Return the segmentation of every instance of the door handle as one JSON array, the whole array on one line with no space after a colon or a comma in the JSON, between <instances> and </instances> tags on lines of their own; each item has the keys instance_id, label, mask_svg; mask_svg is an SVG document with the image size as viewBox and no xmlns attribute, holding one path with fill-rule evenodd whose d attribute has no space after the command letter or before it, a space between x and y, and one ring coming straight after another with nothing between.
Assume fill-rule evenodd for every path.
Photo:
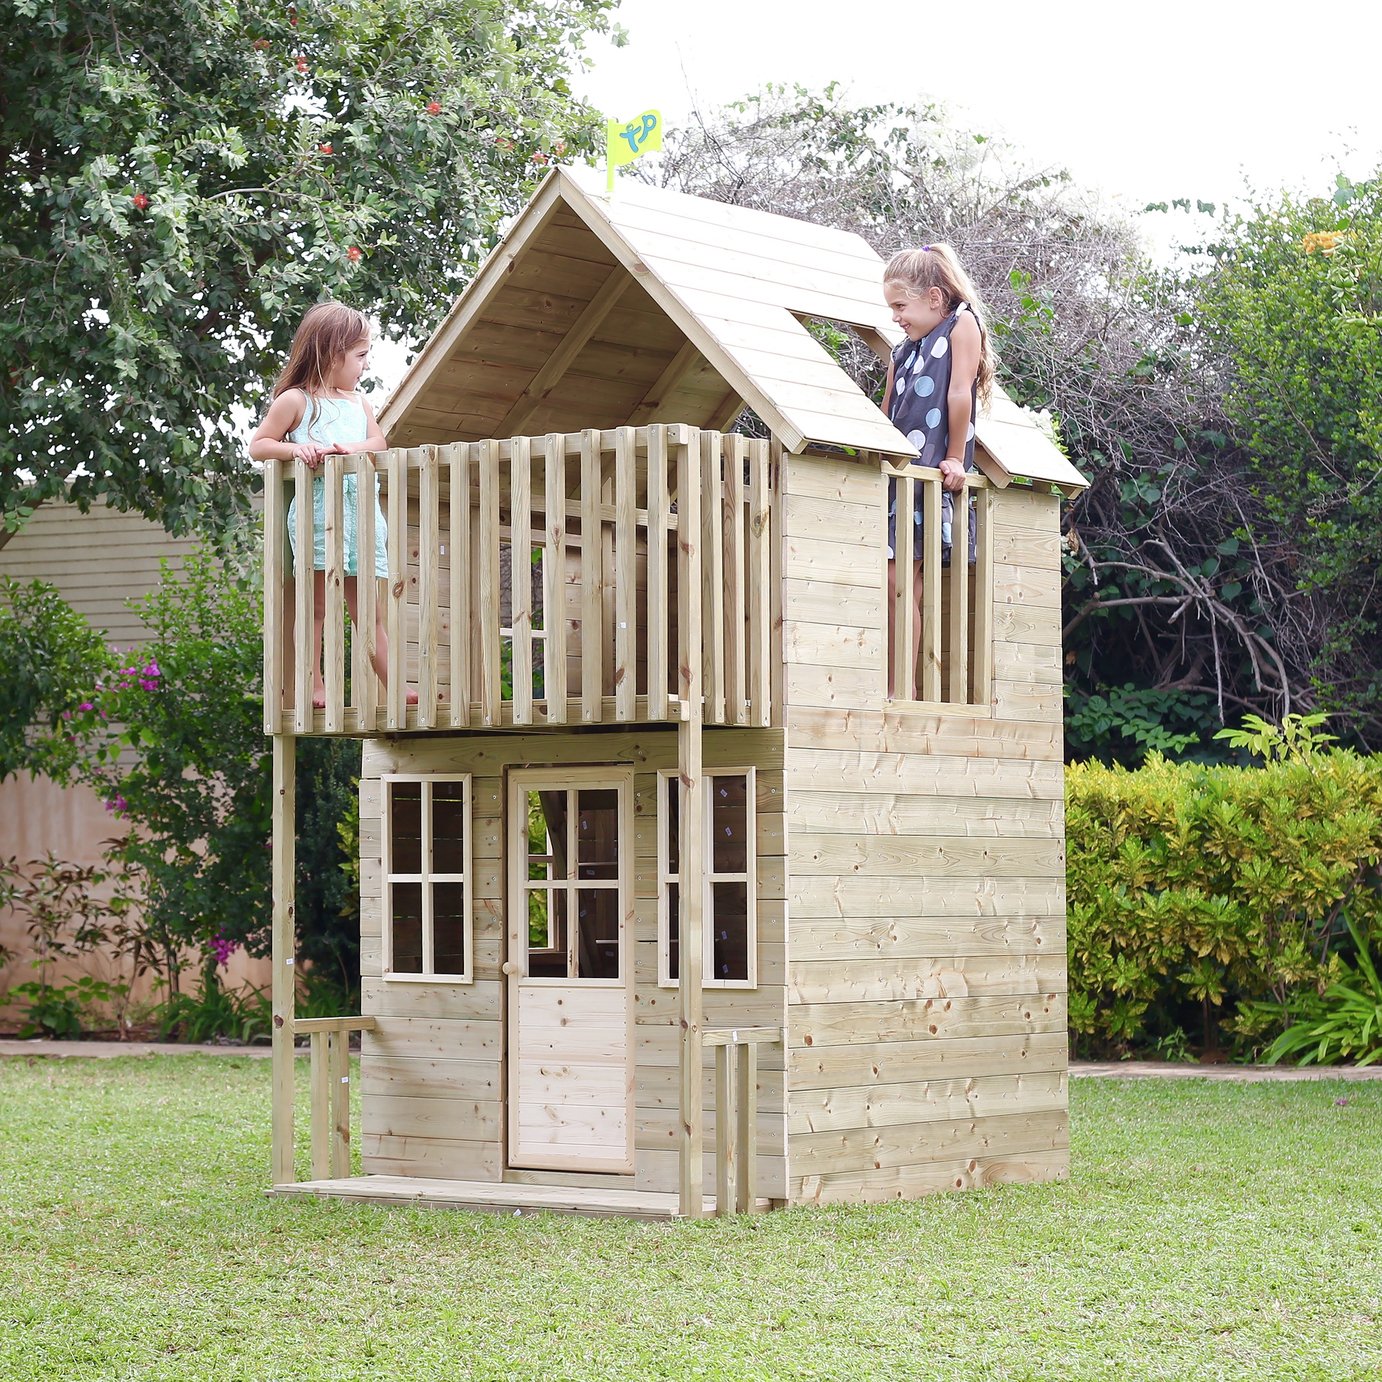
<instances>
[{"instance_id":1,"label":"door handle","mask_svg":"<svg viewBox=\"0 0 1382 1382\"><path fill-rule=\"evenodd\" d=\"M502 973L506 976L514 976L522 973L522 966L515 961L510 960L503 963L502 967Z\"/></svg>"}]
</instances>

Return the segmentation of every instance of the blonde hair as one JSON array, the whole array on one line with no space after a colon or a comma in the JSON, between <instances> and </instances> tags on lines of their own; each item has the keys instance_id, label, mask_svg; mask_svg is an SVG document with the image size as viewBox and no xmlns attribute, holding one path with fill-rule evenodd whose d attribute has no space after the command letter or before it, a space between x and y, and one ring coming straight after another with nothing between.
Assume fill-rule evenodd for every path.
<instances>
[{"instance_id":1,"label":"blonde hair","mask_svg":"<svg viewBox=\"0 0 1382 1382\"><path fill-rule=\"evenodd\" d=\"M913 296L919 297L933 288L940 289L945 299L947 312L954 310L961 301L967 303L979 326L981 335L981 350L976 382L980 401L986 405L990 396L995 369L995 362L981 304L974 286L951 246L943 242L930 245L901 251L894 255L885 268L884 283L899 283Z\"/></svg>"},{"instance_id":2,"label":"blonde hair","mask_svg":"<svg viewBox=\"0 0 1382 1382\"><path fill-rule=\"evenodd\" d=\"M271 391L271 398L276 398L289 389L300 388L310 397L325 393L330 388L327 379L336 363L358 342L370 337L370 323L364 312L330 301L316 304L306 313L293 338L288 358Z\"/></svg>"}]
</instances>

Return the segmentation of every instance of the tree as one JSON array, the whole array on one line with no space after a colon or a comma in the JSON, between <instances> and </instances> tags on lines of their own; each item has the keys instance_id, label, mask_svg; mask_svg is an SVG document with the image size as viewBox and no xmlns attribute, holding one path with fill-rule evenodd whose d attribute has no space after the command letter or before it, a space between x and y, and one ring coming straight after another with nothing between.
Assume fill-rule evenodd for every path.
<instances>
[{"instance_id":1,"label":"tree","mask_svg":"<svg viewBox=\"0 0 1382 1382\"><path fill-rule=\"evenodd\" d=\"M542 165L566 149L590 148L595 121L569 91L565 75L589 33L605 29L612 0L340 0L318 3L122 0L0 0L0 471L1 544L42 500L64 494L84 507L101 497L183 531L199 522L216 529L244 502L253 478L231 419L256 407L304 308L323 295L339 296L375 314L387 336L431 329L505 213L519 205Z\"/></svg>"}]
</instances>

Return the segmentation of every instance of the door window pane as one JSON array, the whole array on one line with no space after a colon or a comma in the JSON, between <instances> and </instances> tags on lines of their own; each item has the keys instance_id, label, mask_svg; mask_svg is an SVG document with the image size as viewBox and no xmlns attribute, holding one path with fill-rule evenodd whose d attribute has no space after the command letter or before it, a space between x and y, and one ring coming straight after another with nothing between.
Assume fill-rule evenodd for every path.
<instances>
[{"instance_id":1,"label":"door window pane","mask_svg":"<svg viewBox=\"0 0 1382 1382\"><path fill-rule=\"evenodd\" d=\"M577 853L578 877L583 880L616 880L618 875L618 792L611 789L583 789L578 792L577 819Z\"/></svg>"},{"instance_id":2,"label":"door window pane","mask_svg":"<svg viewBox=\"0 0 1382 1382\"><path fill-rule=\"evenodd\" d=\"M578 954L578 975L587 978L616 979L620 977L619 957L619 895L615 888L580 889L577 894Z\"/></svg>"}]
</instances>

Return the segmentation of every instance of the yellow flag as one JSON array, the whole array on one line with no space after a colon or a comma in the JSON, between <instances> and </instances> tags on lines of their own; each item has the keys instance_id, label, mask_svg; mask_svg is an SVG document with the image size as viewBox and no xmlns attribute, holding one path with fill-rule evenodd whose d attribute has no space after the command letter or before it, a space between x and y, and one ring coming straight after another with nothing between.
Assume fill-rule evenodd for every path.
<instances>
[{"instance_id":1,"label":"yellow flag","mask_svg":"<svg viewBox=\"0 0 1382 1382\"><path fill-rule=\"evenodd\" d=\"M611 170L629 163L644 153L662 150L662 124L660 114L656 109L643 112L634 120L624 124L614 121L607 121L607 163Z\"/></svg>"}]
</instances>

